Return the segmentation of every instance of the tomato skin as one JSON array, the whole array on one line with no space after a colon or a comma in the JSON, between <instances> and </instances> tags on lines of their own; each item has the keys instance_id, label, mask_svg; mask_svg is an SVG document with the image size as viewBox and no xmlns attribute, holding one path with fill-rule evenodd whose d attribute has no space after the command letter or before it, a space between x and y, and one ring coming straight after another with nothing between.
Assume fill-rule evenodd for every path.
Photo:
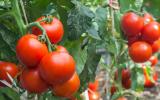
<instances>
[{"instance_id":1,"label":"tomato skin","mask_svg":"<svg viewBox=\"0 0 160 100\"><path fill-rule=\"evenodd\" d=\"M122 81L126 81L126 80L130 79L131 75L130 70L127 68L123 68L121 73ZM118 69L115 73L115 80L119 79L118 78Z\"/></svg>"},{"instance_id":2,"label":"tomato skin","mask_svg":"<svg viewBox=\"0 0 160 100\"><path fill-rule=\"evenodd\" d=\"M18 67L13 63L8 62L0 61L0 80L5 80L10 83L11 83L10 79L8 78L7 73L13 78L17 77L16 76L19 72ZM4 84L0 82L0 87L6 86Z\"/></svg>"},{"instance_id":3,"label":"tomato skin","mask_svg":"<svg viewBox=\"0 0 160 100\"><path fill-rule=\"evenodd\" d=\"M38 65L43 56L45 56L48 52L47 46L44 44L42 44L39 40L38 42L38 37L32 34L27 34L25 35L19 39L18 43L16 47L16 53L19 60L25 65L30 68L32 68Z\"/></svg>"},{"instance_id":4,"label":"tomato skin","mask_svg":"<svg viewBox=\"0 0 160 100\"><path fill-rule=\"evenodd\" d=\"M160 27L158 22L151 22L149 23L143 27L142 32L142 40L149 42L147 43L152 43L157 40L159 39L160 35Z\"/></svg>"},{"instance_id":5,"label":"tomato skin","mask_svg":"<svg viewBox=\"0 0 160 100\"><path fill-rule=\"evenodd\" d=\"M88 87L90 89L93 91L97 91L99 83L98 84L98 80L93 81L95 82L89 82Z\"/></svg>"},{"instance_id":6,"label":"tomato skin","mask_svg":"<svg viewBox=\"0 0 160 100\"><path fill-rule=\"evenodd\" d=\"M112 96L117 90L117 86L116 88L113 84L112 87L111 86L110 90Z\"/></svg>"},{"instance_id":7,"label":"tomato skin","mask_svg":"<svg viewBox=\"0 0 160 100\"><path fill-rule=\"evenodd\" d=\"M145 13L143 18L144 20L144 24L147 24L154 21L154 19L152 15L148 13Z\"/></svg>"},{"instance_id":8,"label":"tomato skin","mask_svg":"<svg viewBox=\"0 0 160 100\"><path fill-rule=\"evenodd\" d=\"M57 52L55 52L57 51L50 53L45 56L41 61L39 65L39 71L42 78L50 84L56 85L54 84L60 84L65 82L71 78L75 71L75 62L71 55L67 54L69 53Z\"/></svg>"},{"instance_id":9,"label":"tomato skin","mask_svg":"<svg viewBox=\"0 0 160 100\"><path fill-rule=\"evenodd\" d=\"M57 43L60 41L61 41L62 38L64 33L63 25L60 20L56 19L58 18L53 17L53 19L51 23L43 22L40 23L41 26L45 29L48 36L51 42L52 43L56 44ZM42 32L39 28L35 27L32 28L32 33L36 35L38 35L42 34ZM45 17L43 17L43 16L39 18L35 21L39 21L43 19Z\"/></svg>"},{"instance_id":10,"label":"tomato skin","mask_svg":"<svg viewBox=\"0 0 160 100\"><path fill-rule=\"evenodd\" d=\"M133 44L135 42L141 39L139 39L139 34L138 36L128 37L127 36L128 44L129 46Z\"/></svg>"},{"instance_id":11,"label":"tomato skin","mask_svg":"<svg viewBox=\"0 0 160 100\"><path fill-rule=\"evenodd\" d=\"M129 100L125 97L120 97L116 100Z\"/></svg>"},{"instance_id":12,"label":"tomato skin","mask_svg":"<svg viewBox=\"0 0 160 100\"><path fill-rule=\"evenodd\" d=\"M152 56L149 60L151 62L151 66L155 66L158 62L158 58L156 56Z\"/></svg>"},{"instance_id":13,"label":"tomato skin","mask_svg":"<svg viewBox=\"0 0 160 100\"><path fill-rule=\"evenodd\" d=\"M126 36L134 36L138 35L143 27L143 18L142 18L134 13L132 12L128 12L127 14L126 12L122 18L121 22L121 26L123 31Z\"/></svg>"},{"instance_id":14,"label":"tomato skin","mask_svg":"<svg viewBox=\"0 0 160 100\"><path fill-rule=\"evenodd\" d=\"M56 85L54 86L53 84L53 91L52 89L53 93L57 96L64 97L70 97L74 95L78 90L80 86L80 82L79 77L76 72L75 72L73 76L67 81L61 84Z\"/></svg>"},{"instance_id":15,"label":"tomato skin","mask_svg":"<svg viewBox=\"0 0 160 100\"><path fill-rule=\"evenodd\" d=\"M125 89L129 89L131 86L131 79L127 79L129 80L122 81L122 84Z\"/></svg>"},{"instance_id":16,"label":"tomato skin","mask_svg":"<svg viewBox=\"0 0 160 100\"><path fill-rule=\"evenodd\" d=\"M152 48L153 53L155 53L159 51L160 49L160 39L159 39L155 41L154 41L152 45L151 44Z\"/></svg>"},{"instance_id":17,"label":"tomato skin","mask_svg":"<svg viewBox=\"0 0 160 100\"><path fill-rule=\"evenodd\" d=\"M137 63L141 63L146 61L150 59L148 58L150 58L152 54L152 50L151 46L147 43L142 41L138 41L134 43L129 47L129 54L132 60Z\"/></svg>"},{"instance_id":18,"label":"tomato skin","mask_svg":"<svg viewBox=\"0 0 160 100\"><path fill-rule=\"evenodd\" d=\"M99 100L100 98L100 94L98 92L94 91L95 92L88 92L89 98L89 100Z\"/></svg>"},{"instance_id":19,"label":"tomato skin","mask_svg":"<svg viewBox=\"0 0 160 100\"><path fill-rule=\"evenodd\" d=\"M32 93L40 93L44 92L48 89L48 85L45 83L46 82L42 80L38 72L38 69L25 69L21 72L23 73L20 75L20 83L23 88Z\"/></svg>"},{"instance_id":20,"label":"tomato skin","mask_svg":"<svg viewBox=\"0 0 160 100\"><path fill-rule=\"evenodd\" d=\"M61 52L68 53L67 49L64 47L60 45L58 45L57 47L56 45L56 50L57 52Z\"/></svg>"}]
</instances>

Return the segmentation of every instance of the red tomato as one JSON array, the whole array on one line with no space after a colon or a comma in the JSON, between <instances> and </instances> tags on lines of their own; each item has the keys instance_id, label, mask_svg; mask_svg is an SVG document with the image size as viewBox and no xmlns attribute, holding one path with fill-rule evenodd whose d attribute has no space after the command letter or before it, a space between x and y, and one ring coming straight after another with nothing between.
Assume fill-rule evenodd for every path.
<instances>
[{"instance_id":1,"label":"red tomato","mask_svg":"<svg viewBox=\"0 0 160 100\"><path fill-rule=\"evenodd\" d=\"M127 37L128 43L129 46L135 42L139 40L139 35L137 36Z\"/></svg>"},{"instance_id":2,"label":"red tomato","mask_svg":"<svg viewBox=\"0 0 160 100\"><path fill-rule=\"evenodd\" d=\"M122 81L122 84L125 89L129 89L131 86L131 79L127 79L129 80Z\"/></svg>"},{"instance_id":3,"label":"red tomato","mask_svg":"<svg viewBox=\"0 0 160 100\"><path fill-rule=\"evenodd\" d=\"M116 100L129 100L125 97L121 97Z\"/></svg>"},{"instance_id":4,"label":"red tomato","mask_svg":"<svg viewBox=\"0 0 160 100\"><path fill-rule=\"evenodd\" d=\"M10 83L11 83L11 82L8 76L7 77L7 73L13 78L15 78L19 71L16 65L12 63L8 62L0 61L0 80L5 80ZM0 82L0 86L3 86L1 87L6 86L4 84Z\"/></svg>"},{"instance_id":5,"label":"red tomato","mask_svg":"<svg viewBox=\"0 0 160 100\"><path fill-rule=\"evenodd\" d=\"M159 39L160 35L160 27L158 22L151 22L149 23L143 27L142 32L142 40L146 41L147 42L152 43L157 40Z\"/></svg>"},{"instance_id":6,"label":"red tomato","mask_svg":"<svg viewBox=\"0 0 160 100\"><path fill-rule=\"evenodd\" d=\"M149 78L152 77L152 76L149 76L149 72L148 74L146 68L144 65L143 70L144 74L145 82L144 86L149 88L155 86L155 83L158 79L158 74L156 72L153 74L153 81Z\"/></svg>"},{"instance_id":7,"label":"red tomato","mask_svg":"<svg viewBox=\"0 0 160 100\"><path fill-rule=\"evenodd\" d=\"M56 85L54 86L53 84L53 90L52 90L55 95L57 96L66 97L70 97L74 95L78 90L80 86L80 82L79 77L76 72L69 80L61 84Z\"/></svg>"},{"instance_id":8,"label":"red tomato","mask_svg":"<svg viewBox=\"0 0 160 100\"><path fill-rule=\"evenodd\" d=\"M159 51L160 49L160 39L159 39L155 41L154 41L152 45L151 44L152 48L153 53L155 53Z\"/></svg>"},{"instance_id":9,"label":"red tomato","mask_svg":"<svg viewBox=\"0 0 160 100\"><path fill-rule=\"evenodd\" d=\"M48 52L48 50L46 45L41 43L42 42L38 41L38 37L32 34L26 34L26 35L20 38L16 47L16 50L17 56L21 62L25 65L30 68L33 67L37 66L44 55L45 56Z\"/></svg>"},{"instance_id":10,"label":"red tomato","mask_svg":"<svg viewBox=\"0 0 160 100\"><path fill-rule=\"evenodd\" d=\"M39 24L45 29L48 36L51 42L52 43L56 44L57 43L60 41L61 41L62 38L64 33L63 26L63 25L60 20L56 19L58 18L53 17L53 19L50 23L46 22L44 22L44 21ZM42 34L42 32L39 28L35 27L32 28L32 33L36 35L38 35ZM41 17L36 20L37 22L42 20L44 17Z\"/></svg>"},{"instance_id":11,"label":"red tomato","mask_svg":"<svg viewBox=\"0 0 160 100\"><path fill-rule=\"evenodd\" d=\"M158 62L158 58L156 56L152 56L149 60L150 61L152 66L155 66Z\"/></svg>"},{"instance_id":12,"label":"red tomato","mask_svg":"<svg viewBox=\"0 0 160 100\"><path fill-rule=\"evenodd\" d=\"M143 27L143 18L142 18L134 13L132 12L127 12L129 13L125 13L123 17L122 16L121 25L122 29L125 34L125 35L131 37L129 36L134 36L138 35Z\"/></svg>"},{"instance_id":13,"label":"red tomato","mask_svg":"<svg viewBox=\"0 0 160 100\"><path fill-rule=\"evenodd\" d=\"M57 46L56 47L56 51L59 52L63 52L68 53L67 49L64 47L59 45Z\"/></svg>"},{"instance_id":14,"label":"red tomato","mask_svg":"<svg viewBox=\"0 0 160 100\"><path fill-rule=\"evenodd\" d=\"M154 21L153 16L150 14L149 13L145 13L143 19L144 17L144 24L147 24Z\"/></svg>"},{"instance_id":15,"label":"red tomato","mask_svg":"<svg viewBox=\"0 0 160 100\"><path fill-rule=\"evenodd\" d=\"M151 58L152 53L152 49L150 45L148 43L140 41L138 41L134 43L129 47L129 54L131 58L134 62L141 63L146 61L149 60L150 56Z\"/></svg>"},{"instance_id":16,"label":"red tomato","mask_svg":"<svg viewBox=\"0 0 160 100\"><path fill-rule=\"evenodd\" d=\"M89 98L89 100L100 100L100 94L98 92L94 91L95 92L88 92Z\"/></svg>"},{"instance_id":17,"label":"red tomato","mask_svg":"<svg viewBox=\"0 0 160 100\"><path fill-rule=\"evenodd\" d=\"M93 91L97 91L99 83L98 84L98 80L93 81L95 82L89 82L88 87L90 89Z\"/></svg>"},{"instance_id":18,"label":"red tomato","mask_svg":"<svg viewBox=\"0 0 160 100\"><path fill-rule=\"evenodd\" d=\"M42 80L39 74L37 69L24 69L21 75L20 76L20 83L23 88L32 93L40 93L44 92L48 89L48 85L45 83L46 82Z\"/></svg>"},{"instance_id":19,"label":"red tomato","mask_svg":"<svg viewBox=\"0 0 160 100\"><path fill-rule=\"evenodd\" d=\"M75 62L71 55L67 54L69 53L57 52L56 51L48 54L44 57L43 58L40 63L39 67L39 71L42 78L50 84L56 85L54 84L60 84L65 82L69 79L71 78L75 71Z\"/></svg>"},{"instance_id":20,"label":"red tomato","mask_svg":"<svg viewBox=\"0 0 160 100\"><path fill-rule=\"evenodd\" d=\"M112 96L117 90L117 86L116 88L113 84L110 90Z\"/></svg>"},{"instance_id":21,"label":"red tomato","mask_svg":"<svg viewBox=\"0 0 160 100\"><path fill-rule=\"evenodd\" d=\"M129 69L124 69L126 68L122 69L121 78L122 76L122 81L126 81L126 80L130 79L131 76L130 71ZM115 73L115 80L117 80L118 76L118 69Z\"/></svg>"}]
</instances>

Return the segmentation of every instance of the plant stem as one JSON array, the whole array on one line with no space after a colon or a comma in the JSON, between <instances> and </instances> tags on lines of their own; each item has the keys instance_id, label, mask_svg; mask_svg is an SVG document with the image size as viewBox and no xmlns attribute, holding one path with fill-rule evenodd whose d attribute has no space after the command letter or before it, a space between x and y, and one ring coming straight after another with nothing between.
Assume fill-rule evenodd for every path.
<instances>
[{"instance_id":1,"label":"plant stem","mask_svg":"<svg viewBox=\"0 0 160 100\"><path fill-rule=\"evenodd\" d=\"M26 24L28 25L28 22L25 10L24 5L22 0L20 0L20 2L22 10Z\"/></svg>"},{"instance_id":2,"label":"plant stem","mask_svg":"<svg viewBox=\"0 0 160 100\"><path fill-rule=\"evenodd\" d=\"M27 27L28 28L35 26L37 26L42 32L42 38L45 38L46 40L49 52L51 52L55 49L52 45L49 39L47 34L46 33L45 29L41 26L39 22L35 22L28 24Z\"/></svg>"}]
</instances>

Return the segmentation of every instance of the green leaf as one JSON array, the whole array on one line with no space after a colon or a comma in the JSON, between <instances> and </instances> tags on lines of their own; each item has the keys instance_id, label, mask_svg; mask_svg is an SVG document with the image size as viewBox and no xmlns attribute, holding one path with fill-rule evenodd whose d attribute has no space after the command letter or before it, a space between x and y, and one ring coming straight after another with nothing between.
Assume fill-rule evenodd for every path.
<instances>
[{"instance_id":1,"label":"green leaf","mask_svg":"<svg viewBox=\"0 0 160 100\"><path fill-rule=\"evenodd\" d=\"M143 70L141 66L134 66L131 70L131 74L132 86L131 86L133 90L138 91L143 91L144 87L144 75Z\"/></svg>"},{"instance_id":2,"label":"green leaf","mask_svg":"<svg viewBox=\"0 0 160 100\"><path fill-rule=\"evenodd\" d=\"M20 100L20 95L16 92L11 89L12 88L5 87L7 88L0 88L0 100L16 100ZM2 98L3 99L1 99L1 98Z\"/></svg>"},{"instance_id":3,"label":"green leaf","mask_svg":"<svg viewBox=\"0 0 160 100\"><path fill-rule=\"evenodd\" d=\"M15 50L16 43L18 38L18 35L15 33L14 33L7 28L3 25L1 23L0 28L0 45L1 43L0 48L0 60L10 61L13 62L17 62Z\"/></svg>"},{"instance_id":4,"label":"green leaf","mask_svg":"<svg viewBox=\"0 0 160 100\"><path fill-rule=\"evenodd\" d=\"M107 15L107 8L105 8L99 7L98 9L97 7L95 21L97 22L98 26L98 30L99 34L101 37L102 38L104 38L103 35L106 34L106 29Z\"/></svg>"},{"instance_id":5,"label":"green leaf","mask_svg":"<svg viewBox=\"0 0 160 100\"><path fill-rule=\"evenodd\" d=\"M120 6L121 7L120 11L123 13L129 10L130 9L132 9L136 11L140 11L143 3L143 0L119 0Z\"/></svg>"},{"instance_id":6,"label":"green leaf","mask_svg":"<svg viewBox=\"0 0 160 100\"><path fill-rule=\"evenodd\" d=\"M82 50L81 47L82 39L78 39L80 40L72 41L73 42L66 41L64 45L65 45L65 46L69 52L73 57L76 62L76 68L79 75L82 71L84 67L85 62L87 58L87 50L85 49Z\"/></svg>"},{"instance_id":7,"label":"green leaf","mask_svg":"<svg viewBox=\"0 0 160 100\"><path fill-rule=\"evenodd\" d=\"M160 5L159 7L160 1L158 0L144 0L144 1L143 5L145 10L146 10L153 15L154 15L155 18L159 18L160 14L159 11L160 13Z\"/></svg>"},{"instance_id":8,"label":"green leaf","mask_svg":"<svg viewBox=\"0 0 160 100\"><path fill-rule=\"evenodd\" d=\"M88 51L87 60L86 60L84 68L80 75L81 85L80 92L84 91L87 87L87 83L94 80L95 78L96 73L95 73L97 69L101 56L101 55L96 53L96 41L91 42L88 46Z\"/></svg>"},{"instance_id":9,"label":"green leaf","mask_svg":"<svg viewBox=\"0 0 160 100\"><path fill-rule=\"evenodd\" d=\"M101 40L100 36L99 35L97 27L98 28L96 21L95 23L93 23L91 27L87 30L87 32L89 35L90 36L95 39L100 40Z\"/></svg>"},{"instance_id":10,"label":"green leaf","mask_svg":"<svg viewBox=\"0 0 160 100\"><path fill-rule=\"evenodd\" d=\"M71 1L75 4L75 8L70 11L68 15L68 20L67 20L69 35L68 33L68 38L71 40L75 40L79 38L80 38L80 36L84 33L91 27L92 23L92 18L94 17L94 13L87 7L83 5L79 2L75 0Z\"/></svg>"}]
</instances>

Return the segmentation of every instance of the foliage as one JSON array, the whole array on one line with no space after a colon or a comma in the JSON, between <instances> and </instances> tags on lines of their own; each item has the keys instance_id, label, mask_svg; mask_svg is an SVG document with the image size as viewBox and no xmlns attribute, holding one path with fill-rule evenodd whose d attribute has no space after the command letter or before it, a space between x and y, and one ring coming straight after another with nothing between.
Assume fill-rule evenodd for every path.
<instances>
[{"instance_id":1,"label":"foliage","mask_svg":"<svg viewBox=\"0 0 160 100\"><path fill-rule=\"evenodd\" d=\"M27 24L34 21L41 16L49 14L53 15L59 18L62 22L64 26L65 32L65 36L60 44L64 45L72 56L73 56L76 61L77 70L81 80L81 92L85 90L88 82L94 80L98 64L104 64L106 69L114 70L118 68L122 64L128 64L130 60L126 51L127 51L125 38L121 30L120 23L121 16L126 12L130 10L135 11L139 13L143 11L144 12L149 12L154 15L156 20L160 21L159 14L160 11L159 0L118 0L120 6L120 10L112 9L114 8L109 7L109 0L44 0L1 0L0 3L0 60L14 62L18 64L18 59L17 61L15 50L15 46L19 37L23 35L27 32ZM141 70L131 62L134 67L132 71L133 75L132 78L133 82L132 89L137 91L143 90L142 85L140 81L143 78ZM5 97L18 100L18 94L8 91L10 89L6 88L0 90L0 100L3 100L5 95ZM107 64L102 62L101 54L107 54L111 59L110 66ZM25 11L21 10L19 12L15 11L24 7ZM19 5L14 5L14 2L18 2ZM113 75L113 72L108 74ZM23 1L23 5L21 2L19 1Z\"/></svg>"}]
</instances>

